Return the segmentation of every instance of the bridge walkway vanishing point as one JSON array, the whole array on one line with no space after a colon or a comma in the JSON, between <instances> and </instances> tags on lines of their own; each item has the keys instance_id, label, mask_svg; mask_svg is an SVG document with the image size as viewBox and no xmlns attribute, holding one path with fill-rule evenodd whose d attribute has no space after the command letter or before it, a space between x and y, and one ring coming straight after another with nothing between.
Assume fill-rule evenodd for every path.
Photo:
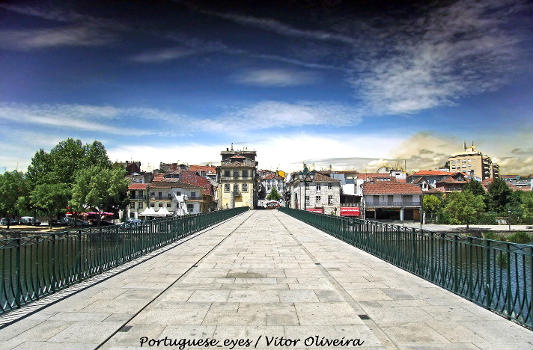
<instances>
[{"instance_id":1,"label":"bridge walkway vanishing point","mask_svg":"<svg viewBox=\"0 0 533 350\"><path fill-rule=\"evenodd\" d=\"M334 238L279 211L248 211L186 242L111 278L71 296L0 330L0 342L3 350L141 349L140 338L155 339L196 339L209 337L217 340L247 338L252 340L251 349L258 340L257 348L328 348L322 345L305 346L304 339L316 336L332 339L357 338L364 342L360 349L531 349L533 345L533 332L526 329L447 291ZM294 346L266 346L266 335L301 340ZM162 349L175 349L179 347L154 347ZM351 346L328 347L343 349Z\"/></svg>"}]
</instances>

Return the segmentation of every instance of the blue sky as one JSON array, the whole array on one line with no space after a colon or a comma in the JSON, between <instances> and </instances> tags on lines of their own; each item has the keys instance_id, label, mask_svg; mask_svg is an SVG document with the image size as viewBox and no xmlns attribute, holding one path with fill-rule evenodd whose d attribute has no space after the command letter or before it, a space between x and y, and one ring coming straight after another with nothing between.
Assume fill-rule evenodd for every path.
<instances>
[{"instance_id":1,"label":"blue sky","mask_svg":"<svg viewBox=\"0 0 533 350\"><path fill-rule=\"evenodd\" d=\"M0 3L0 149L0 169L24 169L37 149L49 149L58 141L67 137L104 141L112 160L141 160L148 169L163 161L198 163L219 162L219 151L231 143L257 150L260 167L290 170L300 167L302 160L323 167L370 169L405 158L409 170L438 168L449 154L460 151L464 141L473 141L501 164L503 173L533 173L533 99L532 4L525 1L446 2L361 2L356 5L351 1L295 2L218 2L198 4L184 1L134 2L104 2L17 1Z\"/></svg>"}]
</instances>

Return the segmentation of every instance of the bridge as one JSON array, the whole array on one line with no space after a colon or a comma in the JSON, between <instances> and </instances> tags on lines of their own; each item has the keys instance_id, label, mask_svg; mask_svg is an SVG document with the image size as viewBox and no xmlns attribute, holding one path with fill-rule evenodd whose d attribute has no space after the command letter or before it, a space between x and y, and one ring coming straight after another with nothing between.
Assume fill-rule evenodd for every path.
<instances>
[{"instance_id":1,"label":"bridge","mask_svg":"<svg viewBox=\"0 0 533 350\"><path fill-rule=\"evenodd\" d=\"M79 282L57 290L32 302L15 304L0 317L0 341L4 350L52 349L125 349L158 348L179 349L182 343L197 341L191 348L265 349L273 348L460 349L532 349L533 332L527 328L531 313L531 289L526 289L526 297L517 297L520 306L508 314L494 306L496 313L458 295L474 295L477 275L470 272L444 288L425 280L449 275L423 260L395 260L394 250L386 257L375 242L381 242L383 247L399 247L395 250L405 255L412 242L407 231L391 234L393 226L369 226L365 223L349 222L318 215L274 210L242 212L232 217L213 221L198 231L168 240L167 244L157 244L143 254L114 265ZM521 261L505 250L509 258L500 270L500 280L510 292L511 281L501 278L502 270L509 270ZM419 238L411 255L429 251L429 246L422 242L435 242L437 237ZM21 288L15 295L20 302L28 288ZM498 300L494 303L488 295L489 305L498 305L501 294L496 293ZM531 270L523 280L531 286ZM452 260L464 256L455 250ZM527 257L517 269L526 269ZM357 238L357 232L365 232L367 237ZM462 273L452 268L452 278ZM504 309L510 301L503 297ZM498 260L497 255L489 255L489 259ZM496 273L493 266L487 274ZM468 288L457 282L464 280ZM159 225L159 232L167 232ZM370 234L379 240L370 240Z\"/></svg>"}]
</instances>

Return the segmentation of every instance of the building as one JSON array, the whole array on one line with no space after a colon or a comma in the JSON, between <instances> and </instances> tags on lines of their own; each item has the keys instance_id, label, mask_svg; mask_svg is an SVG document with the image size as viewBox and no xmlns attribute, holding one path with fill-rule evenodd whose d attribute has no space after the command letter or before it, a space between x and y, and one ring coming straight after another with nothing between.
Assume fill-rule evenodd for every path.
<instances>
[{"instance_id":1,"label":"building","mask_svg":"<svg viewBox=\"0 0 533 350\"><path fill-rule=\"evenodd\" d=\"M334 215L340 215L340 182L339 180L323 174L319 172L315 172L313 182L304 182L299 180L298 175L292 175L293 180L290 187L291 191L290 207L293 208L317 212Z\"/></svg>"},{"instance_id":2,"label":"building","mask_svg":"<svg viewBox=\"0 0 533 350\"><path fill-rule=\"evenodd\" d=\"M432 191L436 189L439 183L441 188L446 183L454 183L454 185L450 187L457 187L458 183L465 184L468 177L465 173L459 172L453 172L441 170L422 170L418 171L407 177L407 182L415 184L421 187L422 191ZM460 191L462 188L456 190Z\"/></svg>"},{"instance_id":3,"label":"building","mask_svg":"<svg viewBox=\"0 0 533 350\"><path fill-rule=\"evenodd\" d=\"M221 165L217 167L218 189L218 208L223 209L247 206L253 209L257 206L257 199L258 183L256 153L255 151L241 150L234 150L232 145L231 149L229 148L221 152Z\"/></svg>"},{"instance_id":4,"label":"building","mask_svg":"<svg viewBox=\"0 0 533 350\"><path fill-rule=\"evenodd\" d=\"M129 205L128 205L126 217L132 219L139 219L139 214L143 211L148 207L147 184L145 183L133 183L128 186L129 196Z\"/></svg>"},{"instance_id":5,"label":"building","mask_svg":"<svg viewBox=\"0 0 533 350\"><path fill-rule=\"evenodd\" d=\"M169 179L165 181L155 181L148 185L148 195L149 204L156 212L164 207L173 215L196 214L201 213L203 198L201 193L203 189L202 187L185 183L174 179Z\"/></svg>"},{"instance_id":6,"label":"building","mask_svg":"<svg viewBox=\"0 0 533 350\"><path fill-rule=\"evenodd\" d=\"M419 221L421 216L422 206L422 191L420 187L414 184L396 182L372 181L363 183L363 201L365 216L366 219L388 220L401 220L399 221L410 220Z\"/></svg>"},{"instance_id":7,"label":"building","mask_svg":"<svg viewBox=\"0 0 533 350\"><path fill-rule=\"evenodd\" d=\"M216 182L216 168L215 166L207 165L189 165L187 170L195 173L200 176Z\"/></svg>"},{"instance_id":8,"label":"building","mask_svg":"<svg viewBox=\"0 0 533 350\"><path fill-rule=\"evenodd\" d=\"M464 143L464 151L449 157L447 162L448 168L450 172L462 172L467 174L474 178L476 178L480 181L496 177L499 177L499 168L498 164L492 162L491 158L483 155L480 151L477 151L473 143L471 147L467 147Z\"/></svg>"},{"instance_id":9,"label":"building","mask_svg":"<svg viewBox=\"0 0 533 350\"><path fill-rule=\"evenodd\" d=\"M285 191L285 180L278 172L262 170L263 171L259 171L260 175L260 181L258 193L258 200L265 200L266 198L271 192L274 188L278 192L281 197L280 201L283 205L284 200L283 199Z\"/></svg>"}]
</instances>

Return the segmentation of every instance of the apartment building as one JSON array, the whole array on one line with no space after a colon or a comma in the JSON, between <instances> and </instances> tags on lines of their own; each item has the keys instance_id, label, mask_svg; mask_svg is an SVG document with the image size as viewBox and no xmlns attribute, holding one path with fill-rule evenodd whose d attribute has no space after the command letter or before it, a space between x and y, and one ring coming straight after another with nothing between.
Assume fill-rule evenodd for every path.
<instances>
[{"instance_id":1,"label":"apartment building","mask_svg":"<svg viewBox=\"0 0 533 350\"><path fill-rule=\"evenodd\" d=\"M247 206L252 209L257 206L257 200L258 182L257 169L256 152L245 149L241 150L234 150L233 146L221 152L221 165L217 167L218 189L218 208L223 209Z\"/></svg>"},{"instance_id":2,"label":"apartment building","mask_svg":"<svg viewBox=\"0 0 533 350\"><path fill-rule=\"evenodd\" d=\"M449 157L447 162L447 166L450 172L463 172L481 181L499 176L499 168L498 164L492 162L492 159L488 156L483 155L481 151L477 151L473 143L469 148L464 143L464 151Z\"/></svg>"}]
</instances>

